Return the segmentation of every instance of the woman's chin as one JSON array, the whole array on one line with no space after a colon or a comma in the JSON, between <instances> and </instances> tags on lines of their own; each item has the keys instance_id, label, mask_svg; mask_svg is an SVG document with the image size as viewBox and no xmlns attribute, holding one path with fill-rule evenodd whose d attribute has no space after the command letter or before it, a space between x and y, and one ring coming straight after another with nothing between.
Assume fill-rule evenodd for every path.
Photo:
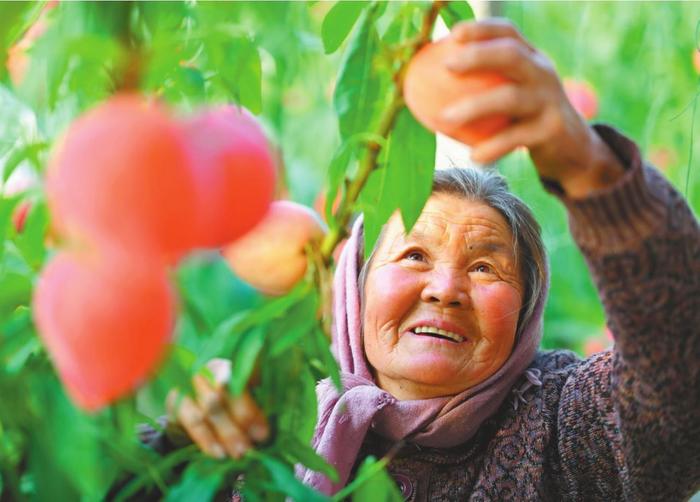
<instances>
[{"instance_id":1,"label":"woman's chin","mask_svg":"<svg viewBox=\"0 0 700 502\"><path fill-rule=\"evenodd\" d=\"M466 388L468 376L463 360L458 361L448 355L439 353L428 353L412 356L401 362L401 371L403 378L420 386L430 386L438 389L449 390L450 394L455 394L460 392Z\"/></svg>"}]
</instances>

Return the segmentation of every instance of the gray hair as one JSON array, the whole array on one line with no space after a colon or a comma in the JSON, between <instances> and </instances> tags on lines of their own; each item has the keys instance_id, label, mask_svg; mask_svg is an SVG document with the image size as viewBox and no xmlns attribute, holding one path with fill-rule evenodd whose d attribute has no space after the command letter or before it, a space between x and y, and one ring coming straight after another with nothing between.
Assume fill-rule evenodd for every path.
<instances>
[{"instance_id":1,"label":"gray hair","mask_svg":"<svg viewBox=\"0 0 700 502\"><path fill-rule=\"evenodd\" d=\"M524 284L523 302L518 323L517 335L531 320L537 301L546 287L546 253L541 234L541 229L532 212L522 200L510 192L505 178L493 169L456 168L435 171L432 193L454 194L468 200L481 202L498 211L508 223L513 236L515 254ZM383 229L369 257L362 267L358 279L360 289L362 310L364 316L364 291L367 274L375 252L381 241L384 233ZM361 243L358 258L362 261L365 252Z\"/></svg>"}]
</instances>

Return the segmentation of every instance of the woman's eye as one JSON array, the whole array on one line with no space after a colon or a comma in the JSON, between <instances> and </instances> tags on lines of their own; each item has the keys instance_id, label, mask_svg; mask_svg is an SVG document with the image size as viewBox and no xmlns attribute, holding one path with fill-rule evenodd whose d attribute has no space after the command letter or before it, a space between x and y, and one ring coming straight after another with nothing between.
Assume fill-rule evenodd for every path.
<instances>
[{"instance_id":1,"label":"woman's eye","mask_svg":"<svg viewBox=\"0 0 700 502\"><path fill-rule=\"evenodd\" d=\"M478 264L472 269L476 272L483 273L489 273L493 272L493 269L487 264L485 264L481 263L483 264Z\"/></svg>"},{"instance_id":2,"label":"woman's eye","mask_svg":"<svg viewBox=\"0 0 700 502\"><path fill-rule=\"evenodd\" d=\"M405 257L407 259L413 261L424 261L424 255L421 253L416 251L412 251L408 253L407 253Z\"/></svg>"}]
</instances>

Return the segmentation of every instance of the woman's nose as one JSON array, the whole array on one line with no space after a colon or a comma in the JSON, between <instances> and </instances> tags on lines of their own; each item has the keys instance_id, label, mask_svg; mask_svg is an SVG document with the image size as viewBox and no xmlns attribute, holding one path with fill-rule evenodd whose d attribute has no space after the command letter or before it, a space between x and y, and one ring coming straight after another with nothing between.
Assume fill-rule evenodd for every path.
<instances>
[{"instance_id":1,"label":"woman's nose","mask_svg":"<svg viewBox=\"0 0 700 502\"><path fill-rule=\"evenodd\" d=\"M427 283L423 289L421 296L422 300L428 303L434 303L446 307L459 307L467 305L470 301L469 296L469 281L468 274L463 271L450 268L446 270L434 270L431 274Z\"/></svg>"}]
</instances>

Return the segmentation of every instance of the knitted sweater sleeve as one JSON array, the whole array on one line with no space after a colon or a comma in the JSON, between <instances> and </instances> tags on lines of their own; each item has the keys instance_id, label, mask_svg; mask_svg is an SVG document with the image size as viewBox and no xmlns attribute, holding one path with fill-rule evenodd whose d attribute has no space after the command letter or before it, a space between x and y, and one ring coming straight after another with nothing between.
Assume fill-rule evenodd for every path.
<instances>
[{"instance_id":1,"label":"knitted sweater sleeve","mask_svg":"<svg viewBox=\"0 0 700 502\"><path fill-rule=\"evenodd\" d=\"M655 169L644 165L637 146L608 126L596 126L596 130L627 167L624 177L613 186L586 199L574 200L561 197L568 210L571 231L586 259L599 292L615 342L614 350L590 358L571 373L562 391L557 419L558 458L556 463L562 491L574 500L622 499L629 500L685 500L700 487L700 231L697 220L680 194Z\"/></svg>"}]
</instances>

